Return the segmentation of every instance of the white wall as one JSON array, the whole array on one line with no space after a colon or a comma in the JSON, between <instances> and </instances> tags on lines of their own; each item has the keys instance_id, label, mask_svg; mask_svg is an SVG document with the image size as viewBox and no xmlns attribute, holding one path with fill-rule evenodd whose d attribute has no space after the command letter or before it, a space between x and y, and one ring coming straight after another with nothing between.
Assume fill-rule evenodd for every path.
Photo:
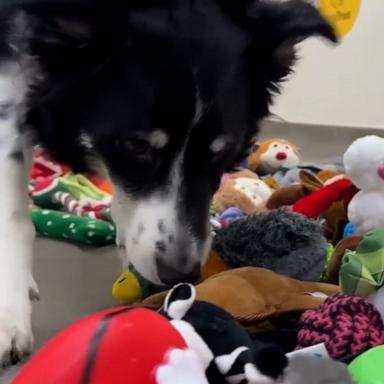
<instances>
[{"instance_id":1,"label":"white wall","mask_svg":"<svg viewBox=\"0 0 384 384\"><path fill-rule=\"evenodd\" d=\"M273 112L289 122L312 124L319 124L374 128L384 128L384 0L362 0L362 4L359 17L353 29L344 39L340 45L335 48L324 42L316 39L310 39L302 44L300 51L301 60L296 67L296 73L284 86L283 94L277 98Z\"/></svg>"}]
</instances>

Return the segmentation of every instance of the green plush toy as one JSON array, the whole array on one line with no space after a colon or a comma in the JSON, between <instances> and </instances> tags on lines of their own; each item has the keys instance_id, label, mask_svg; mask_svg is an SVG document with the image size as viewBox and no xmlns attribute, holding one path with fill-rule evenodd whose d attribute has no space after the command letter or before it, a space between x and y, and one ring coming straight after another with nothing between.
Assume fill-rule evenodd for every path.
<instances>
[{"instance_id":1,"label":"green plush toy","mask_svg":"<svg viewBox=\"0 0 384 384\"><path fill-rule=\"evenodd\" d=\"M115 243L115 227L111 224L102 220L93 219L86 217L80 217L76 215L60 211L32 209L31 212L31 217L36 229L37 233L44 236L54 238L69 240L80 243L97 246L101 246L113 244Z\"/></svg>"},{"instance_id":2,"label":"green plush toy","mask_svg":"<svg viewBox=\"0 0 384 384\"><path fill-rule=\"evenodd\" d=\"M384 285L384 231L381 230L368 233L355 251L346 251L340 271L340 280L343 293L350 294L354 294L364 296L368 296Z\"/></svg>"},{"instance_id":3,"label":"green plush toy","mask_svg":"<svg viewBox=\"0 0 384 384\"><path fill-rule=\"evenodd\" d=\"M384 346L379 346L364 353L354 360L349 366L349 371L353 379L359 384L384 384Z\"/></svg>"}]
</instances>

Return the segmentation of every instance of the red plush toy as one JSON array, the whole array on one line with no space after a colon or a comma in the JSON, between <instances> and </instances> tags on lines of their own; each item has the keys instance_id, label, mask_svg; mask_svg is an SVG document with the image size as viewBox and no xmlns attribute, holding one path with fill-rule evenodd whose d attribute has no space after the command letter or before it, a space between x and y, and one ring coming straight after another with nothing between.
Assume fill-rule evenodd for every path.
<instances>
[{"instance_id":1,"label":"red plush toy","mask_svg":"<svg viewBox=\"0 0 384 384\"><path fill-rule=\"evenodd\" d=\"M294 212L300 213L310 218L314 219L318 217L330 207L334 203L342 201L347 205L357 191L349 179L345 178L337 181L301 199L294 204L292 208Z\"/></svg>"},{"instance_id":2,"label":"red plush toy","mask_svg":"<svg viewBox=\"0 0 384 384\"><path fill-rule=\"evenodd\" d=\"M186 349L186 344L183 338L167 319L155 312L145 309L130 309L126 307L120 307L89 316L69 327L53 339L34 356L16 378L13 384L120 384L134 383L139 384L156 384L155 373L157 368L165 363L170 351Z\"/></svg>"}]
</instances>

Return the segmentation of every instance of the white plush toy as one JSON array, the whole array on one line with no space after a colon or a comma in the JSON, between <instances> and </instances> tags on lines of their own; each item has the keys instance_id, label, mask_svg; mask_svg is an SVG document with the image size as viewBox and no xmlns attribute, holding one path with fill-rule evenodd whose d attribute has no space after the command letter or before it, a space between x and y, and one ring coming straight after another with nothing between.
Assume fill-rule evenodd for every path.
<instances>
[{"instance_id":1,"label":"white plush toy","mask_svg":"<svg viewBox=\"0 0 384 384\"><path fill-rule=\"evenodd\" d=\"M356 228L357 234L364 234L373 230L384 230L384 138L371 135L356 140L344 154L344 164L346 173L354 184L360 190L351 201L348 208L348 216L349 220Z\"/></svg>"}]
</instances>

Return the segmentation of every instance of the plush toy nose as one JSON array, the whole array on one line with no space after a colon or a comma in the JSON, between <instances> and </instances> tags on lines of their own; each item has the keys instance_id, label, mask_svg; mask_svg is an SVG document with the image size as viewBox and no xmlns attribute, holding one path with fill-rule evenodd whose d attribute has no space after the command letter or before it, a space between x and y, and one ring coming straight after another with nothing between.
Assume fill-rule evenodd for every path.
<instances>
[{"instance_id":1,"label":"plush toy nose","mask_svg":"<svg viewBox=\"0 0 384 384\"><path fill-rule=\"evenodd\" d=\"M287 159L287 154L284 152L280 152L276 154L276 159L282 161L286 159Z\"/></svg>"}]
</instances>

